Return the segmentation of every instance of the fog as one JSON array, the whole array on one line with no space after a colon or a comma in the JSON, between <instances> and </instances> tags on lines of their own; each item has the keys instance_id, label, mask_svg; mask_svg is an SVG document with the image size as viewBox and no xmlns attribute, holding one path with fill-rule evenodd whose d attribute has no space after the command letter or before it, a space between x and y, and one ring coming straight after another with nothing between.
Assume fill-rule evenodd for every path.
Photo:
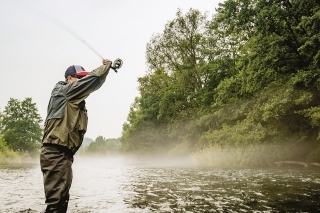
<instances>
[{"instance_id":1,"label":"fog","mask_svg":"<svg viewBox=\"0 0 320 213\"><path fill-rule=\"evenodd\" d=\"M192 152L178 155L173 155L168 152L155 152L132 154L121 154L117 151L106 153L94 154L86 153L84 148L74 155L74 164L97 164L95 163L113 165L131 165L153 167L193 167L232 168L261 168L290 167L309 167L320 168L320 164L315 162L305 162L304 158L299 156L303 155L303 147L292 148L292 144L288 143L284 143L280 145L273 144L253 145L244 145L237 147L230 147L212 146ZM22 157L15 159L8 159L6 164L4 163L5 166L10 165L13 167L19 167L25 165L39 165L39 154L36 154L33 158L29 157L28 158Z\"/></svg>"},{"instance_id":2,"label":"fog","mask_svg":"<svg viewBox=\"0 0 320 213\"><path fill-rule=\"evenodd\" d=\"M73 168L73 180L70 192L70 199L68 212L122 213L155 212L302 212L319 212L320 208L319 195L320 181L319 170L278 168L268 169L224 169L213 167L200 167L199 163L192 158L161 159L126 156L84 156L75 154ZM34 165L30 160L29 164L25 164L6 166L0 166L1 187L0 198L0 212L7 213L40 213L45 209L42 173L38 162L34 160ZM217 159L222 160L216 153Z\"/></svg>"}]
</instances>

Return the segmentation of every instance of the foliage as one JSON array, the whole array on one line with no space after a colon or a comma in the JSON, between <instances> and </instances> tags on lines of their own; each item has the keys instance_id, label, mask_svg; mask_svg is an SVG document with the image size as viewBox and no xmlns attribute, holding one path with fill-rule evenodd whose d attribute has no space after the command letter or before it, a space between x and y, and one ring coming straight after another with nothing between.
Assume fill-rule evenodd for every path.
<instances>
[{"instance_id":1,"label":"foliage","mask_svg":"<svg viewBox=\"0 0 320 213\"><path fill-rule=\"evenodd\" d=\"M22 101L12 98L10 98L7 105L2 113L1 128L1 133L3 138L6 142L8 146L13 150L26 151L33 155L40 146L42 131L39 124L42 120L39 114L35 103L32 103L32 98L26 98Z\"/></svg>"},{"instance_id":2,"label":"foliage","mask_svg":"<svg viewBox=\"0 0 320 213\"><path fill-rule=\"evenodd\" d=\"M201 54L207 44L205 35L207 30L207 17L196 10L190 10L184 17L180 10L178 10L176 19L167 23L162 36L161 34L153 36L147 47L146 57L148 62L150 73L139 79L140 86L139 87L141 97L137 98L130 110L127 122L123 128L122 142L124 151L135 151L145 153L169 149L175 145L169 141L178 140L176 132L185 131L184 126L179 123L189 120L194 114L195 109L199 107L196 99L208 99L202 96L204 86L207 82L208 70L204 67L208 67L208 56ZM210 100L206 102L210 105Z\"/></svg>"},{"instance_id":3,"label":"foliage","mask_svg":"<svg viewBox=\"0 0 320 213\"><path fill-rule=\"evenodd\" d=\"M118 139L106 139L102 136L98 136L95 141L92 141L85 149L85 153L88 154L116 154L119 152L120 146L120 140Z\"/></svg>"},{"instance_id":4,"label":"foliage","mask_svg":"<svg viewBox=\"0 0 320 213\"><path fill-rule=\"evenodd\" d=\"M184 15L179 9L175 19L168 22L162 34L154 35L147 44L146 55L149 72L138 80L140 96L136 98L130 110L127 121L123 126L123 133L121 138L123 151L138 153L153 153L163 148L169 156L196 153L214 154L216 149L227 150L232 149L230 157L247 156L243 164L252 165L251 161L263 163L253 157L258 149L280 149L284 153L270 156L274 161L284 159L315 161L319 160L320 140L320 90L320 38L320 2L315 0L300 1L296 0L227 0L220 4L215 15L209 20L206 14L202 14L197 10L191 9ZM263 161L270 165L270 159L263 157Z\"/></svg>"},{"instance_id":5,"label":"foliage","mask_svg":"<svg viewBox=\"0 0 320 213\"><path fill-rule=\"evenodd\" d=\"M6 141L2 138L4 137L0 137L0 164L7 163L11 161L12 159L16 159L18 158L18 154L12 150L8 147Z\"/></svg>"},{"instance_id":6,"label":"foliage","mask_svg":"<svg viewBox=\"0 0 320 213\"><path fill-rule=\"evenodd\" d=\"M192 156L197 164L205 166L224 167L236 167L241 168L250 166L250 167L273 166L275 162L285 158L289 155L290 156L289 150L281 150L282 146L275 144L263 145L252 144L248 145L244 145L240 147L222 147L219 145L214 145L210 146L206 149L200 150L192 154Z\"/></svg>"}]
</instances>

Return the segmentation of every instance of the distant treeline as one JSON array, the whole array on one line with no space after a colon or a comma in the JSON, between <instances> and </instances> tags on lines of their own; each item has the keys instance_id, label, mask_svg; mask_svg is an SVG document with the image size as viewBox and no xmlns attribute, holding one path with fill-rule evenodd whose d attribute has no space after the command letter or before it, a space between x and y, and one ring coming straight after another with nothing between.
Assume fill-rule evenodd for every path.
<instances>
[{"instance_id":1,"label":"distant treeline","mask_svg":"<svg viewBox=\"0 0 320 213\"><path fill-rule=\"evenodd\" d=\"M222 161L227 164L258 165L269 165L280 160L320 161L320 143L319 139L320 111L320 2L316 0L227 0L216 8L216 13L211 17L195 9L190 9L185 15L179 9L175 18L166 24L162 33L152 36L146 48L146 56L148 71L146 75L138 79L140 96L136 98L132 105L126 122L123 126L122 143L122 152L152 155L161 152L173 157L192 154L197 159L209 164Z\"/></svg>"},{"instance_id":2,"label":"distant treeline","mask_svg":"<svg viewBox=\"0 0 320 213\"><path fill-rule=\"evenodd\" d=\"M95 140L96 141L92 141L86 146L82 146L82 147L79 151L80 154L85 155L93 155L91 154L98 155L112 155L119 154L120 148L121 147L120 140L119 138L115 139L107 139L102 136L98 136Z\"/></svg>"}]
</instances>

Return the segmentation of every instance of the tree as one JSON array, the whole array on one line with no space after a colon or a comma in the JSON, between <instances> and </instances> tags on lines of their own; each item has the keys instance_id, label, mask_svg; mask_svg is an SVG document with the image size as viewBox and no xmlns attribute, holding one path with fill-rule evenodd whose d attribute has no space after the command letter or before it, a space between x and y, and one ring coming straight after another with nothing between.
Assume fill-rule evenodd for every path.
<instances>
[{"instance_id":1,"label":"tree","mask_svg":"<svg viewBox=\"0 0 320 213\"><path fill-rule=\"evenodd\" d=\"M40 147L41 141L42 130L40 127L40 123L42 120L39 114L35 103L32 103L32 98L26 98L22 101L12 98L10 98L7 105L2 113L1 128L1 132L2 136L7 143L7 144L11 149L16 150L26 151L31 155Z\"/></svg>"},{"instance_id":2,"label":"tree","mask_svg":"<svg viewBox=\"0 0 320 213\"><path fill-rule=\"evenodd\" d=\"M124 146L124 150L145 153L149 153L167 151L175 144L171 141L179 141L179 135L186 131L184 125L180 125L183 121L188 120L196 115L199 105L199 95L203 94L203 88L206 83L209 69L207 69L208 63L208 56L201 53L205 51L207 43L206 39L208 22L206 14L201 14L198 10L190 9L185 15L180 10L176 13L177 17L173 20L168 22L165 27L163 33L153 36L147 45L146 56L149 73L137 81L140 83L139 90L141 96L135 99L135 102L131 108L126 124L123 127L123 133L121 141Z\"/></svg>"},{"instance_id":3,"label":"tree","mask_svg":"<svg viewBox=\"0 0 320 213\"><path fill-rule=\"evenodd\" d=\"M163 33L153 36L147 46L146 55L148 68L150 72L165 72L170 78L169 85L167 82L167 92L163 97L160 104L162 112L170 111L169 116L179 117L181 119L190 117L194 112L193 108L197 108L199 103L197 102L198 95L202 93L203 88L207 81L209 73L211 70L207 68L208 64L209 54L203 54L203 52L208 51L208 20L206 15L195 9L191 9L184 15L179 9L176 15L177 17L173 20L168 22L165 27Z\"/></svg>"}]
</instances>

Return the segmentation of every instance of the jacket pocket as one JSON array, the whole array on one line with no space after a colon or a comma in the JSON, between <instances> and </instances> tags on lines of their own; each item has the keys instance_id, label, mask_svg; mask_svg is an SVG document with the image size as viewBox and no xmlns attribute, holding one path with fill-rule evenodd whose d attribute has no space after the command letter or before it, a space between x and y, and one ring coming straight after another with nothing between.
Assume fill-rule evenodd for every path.
<instances>
[{"instance_id":1,"label":"jacket pocket","mask_svg":"<svg viewBox=\"0 0 320 213\"><path fill-rule=\"evenodd\" d=\"M86 134L87 129L88 119L87 112L83 110L80 110L78 123L79 131L84 134L85 132Z\"/></svg>"}]
</instances>

